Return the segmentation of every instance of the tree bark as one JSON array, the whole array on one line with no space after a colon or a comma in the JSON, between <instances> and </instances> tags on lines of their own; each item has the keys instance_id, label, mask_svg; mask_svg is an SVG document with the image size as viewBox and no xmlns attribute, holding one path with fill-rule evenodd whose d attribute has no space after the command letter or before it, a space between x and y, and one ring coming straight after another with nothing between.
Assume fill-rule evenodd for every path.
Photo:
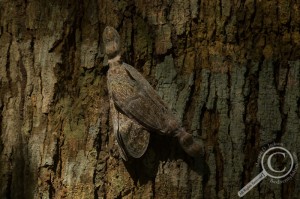
<instances>
[{"instance_id":1,"label":"tree bark","mask_svg":"<svg viewBox=\"0 0 300 199\"><path fill-rule=\"evenodd\" d=\"M252 0L244 1L194 0L186 1L180 0L112 1L106 0L92 1L1 0L0 6L0 198L191 198L238 198L237 192L252 179L262 171L256 164L262 148L271 143L281 143L300 157L300 11L300 2L288 0L266 1ZM148 150L142 158L123 163L118 153L109 115L109 103L106 83L107 61L104 55L101 35L107 25L115 27L121 36L125 62L134 66L144 75L181 119L185 128L199 141L203 143L206 151L203 157L194 159L185 154L174 138L152 134ZM300 168L289 182L278 185L265 180L251 190L244 198L297 198L300 191Z\"/></svg>"}]
</instances>

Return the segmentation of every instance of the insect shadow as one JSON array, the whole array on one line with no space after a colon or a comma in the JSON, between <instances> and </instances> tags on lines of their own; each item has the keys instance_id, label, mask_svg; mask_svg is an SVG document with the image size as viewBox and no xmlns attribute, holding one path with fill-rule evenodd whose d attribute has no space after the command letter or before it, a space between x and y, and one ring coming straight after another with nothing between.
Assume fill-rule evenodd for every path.
<instances>
[{"instance_id":1,"label":"insect shadow","mask_svg":"<svg viewBox=\"0 0 300 199\"><path fill-rule=\"evenodd\" d=\"M151 132L150 142L147 150L144 155L140 158L136 159L132 158L127 161L123 161L126 168L131 177L134 181L135 184L139 183L141 185L147 184L149 181L153 181L157 175L160 163L163 162L167 162L184 161L188 166L188 168L192 170L202 177L202 184L204 187L207 183L210 175L210 171L209 167L204 158L204 156L200 156L196 158L191 157L186 154L182 149L179 144L176 138L171 138L166 136L162 136Z\"/></svg>"}]
</instances>

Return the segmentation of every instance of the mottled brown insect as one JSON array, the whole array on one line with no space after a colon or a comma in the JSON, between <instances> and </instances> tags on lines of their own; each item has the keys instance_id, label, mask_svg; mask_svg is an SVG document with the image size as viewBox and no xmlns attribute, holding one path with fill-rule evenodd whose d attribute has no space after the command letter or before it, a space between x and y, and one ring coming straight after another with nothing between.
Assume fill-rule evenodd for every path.
<instances>
[{"instance_id":1,"label":"mottled brown insect","mask_svg":"<svg viewBox=\"0 0 300 199\"><path fill-rule=\"evenodd\" d=\"M178 120L158 94L148 82L136 69L129 65L121 62L120 43L120 37L117 31L111 27L106 27L103 33L103 39L105 46L105 50L109 60L108 62L110 67L108 73L107 79L110 101L111 115L113 123L113 127L119 146L122 158L126 160L128 155L137 158L142 156L146 150L149 142L149 132L156 132L165 135L173 136L178 138L180 144L186 153L195 157L201 154L201 146L194 141L192 135L186 132Z\"/></svg>"}]
</instances>

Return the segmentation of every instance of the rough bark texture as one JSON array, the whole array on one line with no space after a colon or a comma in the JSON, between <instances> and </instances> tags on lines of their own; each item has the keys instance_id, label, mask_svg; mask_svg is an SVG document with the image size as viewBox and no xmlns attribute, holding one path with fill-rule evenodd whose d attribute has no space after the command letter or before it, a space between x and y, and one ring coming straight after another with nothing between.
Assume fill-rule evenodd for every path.
<instances>
[{"instance_id":1,"label":"rough bark texture","mask_svg":"<svg viewBox=\"0 0 300 199\"><path fill-rule=\"evenodd\" d=\"M239 1L227 0L156 0L116 1L102 0L78 1L0 0L0 198L213 198L237 198L237 192L262 170L255 166L261 147L273 142L281 142L300 157L300 2L289 0L266 1L254 0ZM101 35L106 25L116 27L120 33L126 62L136 67L157 89L166 102L177 112L187 130L205 145L206 153L204 157L195 160L187 156L180 148L176 140L152 134L149 149L143 158L125 163L119 157L109 117L109 107L106 82L107 62L104 56ZM300 169L288 183L278 185L265 180L248 193L244 198L298 198L300 190Z\"/></svg>"}]
</instances>

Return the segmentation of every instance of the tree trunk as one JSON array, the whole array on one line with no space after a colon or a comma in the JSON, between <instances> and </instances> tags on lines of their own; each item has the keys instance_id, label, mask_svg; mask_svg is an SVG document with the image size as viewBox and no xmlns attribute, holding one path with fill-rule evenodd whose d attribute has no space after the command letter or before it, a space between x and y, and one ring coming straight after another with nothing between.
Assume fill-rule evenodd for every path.
<instances>
[{"instance_id":1,"label":"tree trunk","mask_svg":"<svg viewBox=\"0 0 300 199\"><path fill-rule=\"evenodd\" d=\"M1 0L0 5L0 174L0 198L182 198L238 198L237 192L262 171L256 164L262 148L270 143L280 143L300 157L300 11L300 2L288 0L267 1L251 0L246 1L190 0L160 1L156 0L116 1L102 0L92 1ZM195 139L204 144L205 152L204 157L194 159L185 154L174 138L151 134L150 146L142 158L123 163L119 155L109 116L109 105L106 81L107 61L104 55L101 35L107 25L115 27L121 36L125 62L132 65L140 71L158 91L166 102L174 109L188 131L194 135ZM300 168L294 177L286 183L279 184L271 183L266 179L252 189L244 198L298 198L300 190Z\"/></svg>"}]
</instances>

